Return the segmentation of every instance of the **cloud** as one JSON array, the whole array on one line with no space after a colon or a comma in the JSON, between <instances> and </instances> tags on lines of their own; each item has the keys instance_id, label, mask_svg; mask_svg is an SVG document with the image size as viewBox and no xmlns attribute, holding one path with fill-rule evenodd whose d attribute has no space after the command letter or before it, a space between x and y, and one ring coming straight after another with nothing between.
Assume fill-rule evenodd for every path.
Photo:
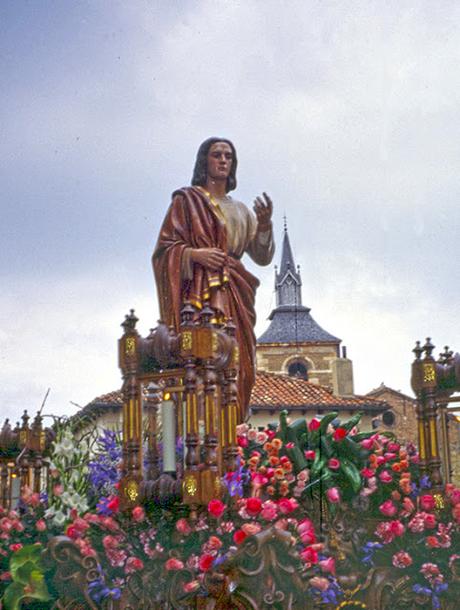
<instances>
[{"instance_id":1,"label":"cloud","mask_svg":"<svg viewBox=\"0 0 460 610\"><path fill-rule=\"evenodd\" d=\"M11 413L40 402L48 386L52 387L48 408L66 410L70 399L82 403L120 384L114 351L123 314L134 303L147 327L156 319L156 305L149 259L172 190L189 182L198 143L219 132L235 140L239 157L237 197L249 203L264 189L274 197L276 238L281 236L282 216L287 213L290 236L304 278L304 300L319 323L346 342L355 363L356 386L361 392L381 382L408 388L408 365L414 340L432 333L434 342L459 344L456 304L460 299L458 272L460 121L457 109L460 101L458 3L333 3L294 1L281 8L279 1L153 3L141 0L115 3L110 13L95 5L41 11L28 5L5 13L6 34L2 39L6 86L2 90L2 223L0 273L10 292L0 295L2 402ZM262 280L258 301L258 332L262 332L272 296L274 270L250 267Z\"/></svg>"}]
</instances>

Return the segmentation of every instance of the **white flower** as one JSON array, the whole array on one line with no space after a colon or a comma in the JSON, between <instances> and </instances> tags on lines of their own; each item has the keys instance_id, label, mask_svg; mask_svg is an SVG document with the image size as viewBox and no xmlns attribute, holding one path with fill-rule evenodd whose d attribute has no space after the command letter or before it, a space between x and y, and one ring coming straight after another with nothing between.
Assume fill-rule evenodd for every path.
<instances>
[{"instance_id":1,"label":"white flower","mask_svg":"<svg viewBox=\"0 0 460 610\"><path fill-rule=\"evenodd\" d=\"M56 512L53 519L54 524L58 526L62 526L66 520L66 515L60 510Z\"/></svg>"}]
</instances>

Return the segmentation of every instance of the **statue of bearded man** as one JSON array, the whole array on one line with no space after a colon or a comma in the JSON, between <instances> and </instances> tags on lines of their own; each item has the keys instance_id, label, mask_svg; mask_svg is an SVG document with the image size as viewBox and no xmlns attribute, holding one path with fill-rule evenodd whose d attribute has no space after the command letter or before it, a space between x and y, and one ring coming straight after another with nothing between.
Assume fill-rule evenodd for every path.
<instances>
[{"instance_id":1,"label":"statue of bearded man","mask_svg":"<svg viewBox=\"0 0 460 610\"><path fill-rule=\"evenodd\" d=\"M203 142L198 151L191 186L182 188L173 193L172 202L166 214L152 258L162 321L178 330L180 325L180 311L185 301L191 302L199 311L206 301L225 319L231 318L235 325L240 354L238 377L238 392L240 421L246 419L251 392L255 379L255 293L259 283L258 279L246 270L240 260L245 252L258 264L267 265L272 261L274 250L272 227L272 202L266 193L254 200L254 213L239 201L227 194L236 188L237 158L235 148L229 140L213 137Z\"/></svg>"}]
</instances>

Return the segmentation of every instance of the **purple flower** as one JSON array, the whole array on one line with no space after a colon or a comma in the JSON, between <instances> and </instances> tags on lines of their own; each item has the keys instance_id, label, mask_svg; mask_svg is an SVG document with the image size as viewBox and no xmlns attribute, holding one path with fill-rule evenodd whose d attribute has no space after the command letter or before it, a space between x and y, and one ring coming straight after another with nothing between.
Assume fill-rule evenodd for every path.
<instances>
[{"instance_id":1,"label":"purple flower","mask_svg":"<svg viewBox=\"0 0 460 610\"><path fill-rule=\"evenodd\" d=\"M383 544L376 542L367 542L362 548L363 557L362 560L365 564L372 566L374 565L373 556L376 550L383 548Z\"/></svg>"}]
</instances>

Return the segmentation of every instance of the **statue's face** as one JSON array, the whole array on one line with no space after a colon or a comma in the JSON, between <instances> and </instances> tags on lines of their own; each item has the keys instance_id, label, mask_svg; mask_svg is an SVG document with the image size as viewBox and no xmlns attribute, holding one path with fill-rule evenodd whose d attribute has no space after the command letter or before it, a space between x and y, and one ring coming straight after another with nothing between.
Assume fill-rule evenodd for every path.
<instances>
[{"instance_id":1,"label":"statue's face","mask_svg":"<svg viewBox=\"0 0 460 610\"><path fill-rule=\"evenodd\" d=\"M212 144L209 150L207 158L207 173L209 178L216 180L227 180L231 170L233 161L233 155L232 150L229 144L225 142L217 142Z\"/></svg>"}]
</instances>

